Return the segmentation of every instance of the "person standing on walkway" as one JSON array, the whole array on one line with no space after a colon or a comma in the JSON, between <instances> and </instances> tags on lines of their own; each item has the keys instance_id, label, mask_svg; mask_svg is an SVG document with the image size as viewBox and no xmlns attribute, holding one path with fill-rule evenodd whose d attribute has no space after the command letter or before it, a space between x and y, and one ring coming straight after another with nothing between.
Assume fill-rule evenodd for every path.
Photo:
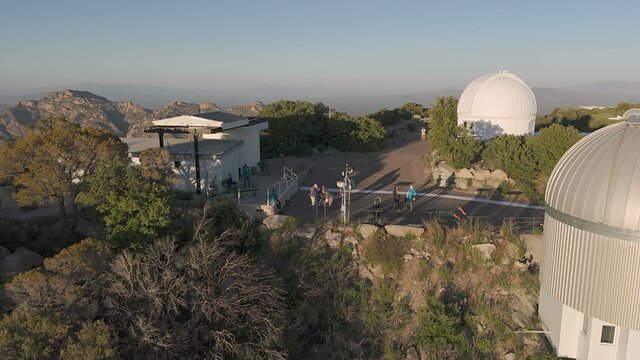
<instances>
[{"instance_id":1,"label":"person standing on walkway","mask_svg":"<svg viewBox=\"0 0 640 360\"><path fill-rule=\"evenodd\" d=\"M245 188L249 188L250 186L250 182L249 178L250 174L250 169L246 163L245 163L242 168L243 182L243 187Z\"/></svg>"},{"instance_id":2,"label":"person standing on walkway","mask_svg":"<svg viewBox=\"0 0 640 360\"><path fill-rule=\"evenodd\" d=\"M311 203L311 206L316 206L316 202L318 194L318 186L317 184L313 184L313 185L311 188L309 195Z\"/></svg>"},{"instance_id":3,"label":"person standing on walkway","mask_svg":"<svg viewBox=\"0 0 640 360\"><path fill-rule=\"evenodd\" d=\"M400 209L400 199L399 190L397 186L394 186L393 189L393 210Z\"/></svg>"},{"instance_id":4,"label":"person standing on walkway","mask_svg":"<svg viewBox=\"0 0 640 360\"><path fill-rule=\"evenodd\" d=\"M333 202L333 195L331 194L325 184L324 186L323 184L321 193L322 195L322 200L324 205L327 206L331 207L331 206Z\"/></svg>"},{"instance_id":5,"label":"person standing on walkway","mask_svg":"<svg viewBox=\"0 0 640 360\"><path fill-rule=\"evenodd\" d=\"M415 199L416 195L416 191L412 185L411 184L407 192L406 196L409 208L409 212L413 210L413 203Z\"/></svg>"}]
</instances>

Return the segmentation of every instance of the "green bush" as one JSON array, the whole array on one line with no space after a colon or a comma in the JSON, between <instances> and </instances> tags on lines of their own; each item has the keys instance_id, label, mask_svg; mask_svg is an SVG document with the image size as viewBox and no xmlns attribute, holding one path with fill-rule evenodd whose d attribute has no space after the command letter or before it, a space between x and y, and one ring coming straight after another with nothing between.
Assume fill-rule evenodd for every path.
<instances>
[{"instance_id":1,"label":"green bush","mask_svg":"<svg viewBox=\"0 0 640 360\"><path fill-rule=\"evenodd\" d=\"M412 121L407 124L406 125L406 130L410 132L415 132L417 127L416 123Z\"/></svg>"},{"instance_id":2,"label":"green bush","mask_svg":"<svg viewBox=\"0 0 640 360\"><path fill-rule=\"evenodd\" d=\"M365 254L365 259L370 263L374 265L379 265L386 274L398 274L401 272L403 265L403 257L409 246L409 244L406 239L387 236L384 233L378 232L366 243L364 250Z\"/></svg>"}]
</instances>

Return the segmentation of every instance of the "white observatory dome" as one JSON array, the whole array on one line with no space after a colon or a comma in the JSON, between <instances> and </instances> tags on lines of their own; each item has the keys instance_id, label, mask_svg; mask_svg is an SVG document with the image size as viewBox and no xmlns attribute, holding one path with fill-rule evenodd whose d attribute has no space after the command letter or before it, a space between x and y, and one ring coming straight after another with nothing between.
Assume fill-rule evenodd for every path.
<instances>
[{"instance_id":1,"label":"white observatory dome","mask_svg":"<svg viewBox=\"0 0 640 360\"><path fill-rule=\"evenodd\" d=\"M545 199L546 204L540 278L542 291L547 293L562 303L591 317L631 329L640 330L640 298L637 294L640 284L640 122L625 121L601 129L583 138L566 152L555 167L548 182Z\"/></svg>"},{"instance_id":2,"label":"white observatory dome","mask_svg":"<svg viewBox=\"0 0 640 360\"><path fill-rule=\"evenodd\" d=\"M534 93L526 83L516 75L506 71L502 71L496 74L489 74L481 76L470 83L463 92L458 103L458 124L466 127L474 135L482 139L488 139L503 134L521 135L526 134L533 134L535 126L535 119L537 111L537 103Z\"/></svg>"}]
</instances>

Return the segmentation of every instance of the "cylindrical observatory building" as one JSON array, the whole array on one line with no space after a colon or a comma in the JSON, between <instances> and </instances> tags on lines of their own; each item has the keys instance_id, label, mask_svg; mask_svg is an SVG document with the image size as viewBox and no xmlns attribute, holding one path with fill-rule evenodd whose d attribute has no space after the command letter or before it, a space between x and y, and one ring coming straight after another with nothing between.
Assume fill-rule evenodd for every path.
<instances>
[{"instance_id":1,"label":"cylindrical observatory building","mask_svg":"<svg viewBox=\"0 0 640 360\"><path fill-rule=\"evenodd\" d=\"M640 359L640 122L632 118L599 130L583 138L566 152L553 170L546 189L546 208L540 276L539 314L549 339L559 356L580 359Z\"/></svg>"}]
</instances>

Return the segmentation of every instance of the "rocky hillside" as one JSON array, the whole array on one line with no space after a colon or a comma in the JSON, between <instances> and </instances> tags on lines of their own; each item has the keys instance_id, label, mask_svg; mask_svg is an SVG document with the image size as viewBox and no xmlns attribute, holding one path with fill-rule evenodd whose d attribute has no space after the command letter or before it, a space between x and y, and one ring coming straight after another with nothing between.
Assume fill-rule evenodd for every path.
<instances>
[{"instance_id":1,"label":"rocky hillside","mask_svg":"<svg viewBox=\"0 0 640 360\"><path fill-rule=\"evenodd\" d=\"M119 136L144 136L143 129L150 125L153 120L182 115L223 110L214 103L208 102L196 104L179 101L172 102L159 111L153 111L142 107L130 101L111 101L105 98L86 91L70 90L65 90L57 92L50 92L39 100L23 100L13 107L7 107L0 117L0 139L22 136L26 127L33 124L42 118L50 116L61 116L85 126L104 128L112 131ZM258 102L236 106L228 110L232 113L247 116L256 116L265 104Z\"/></svg>"}]
</instances>

